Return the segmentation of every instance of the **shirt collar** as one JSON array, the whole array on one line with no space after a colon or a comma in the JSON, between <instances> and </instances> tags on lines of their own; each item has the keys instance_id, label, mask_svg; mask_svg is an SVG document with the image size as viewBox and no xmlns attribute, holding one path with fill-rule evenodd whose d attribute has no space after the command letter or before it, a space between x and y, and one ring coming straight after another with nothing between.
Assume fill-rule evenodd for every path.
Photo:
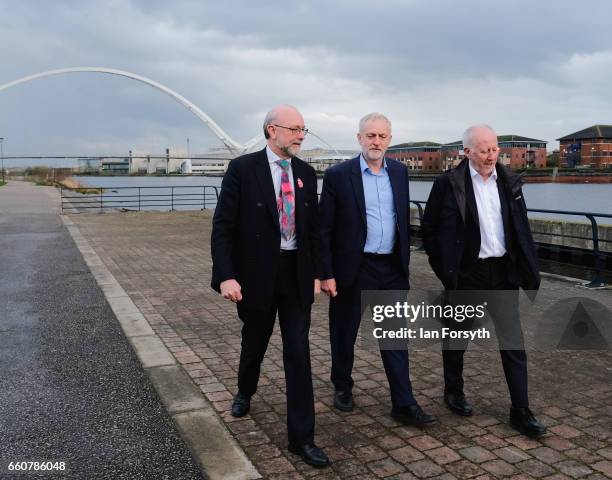
<instances>
[{"instance_id":1,"label":"shirt collar","mask_svg":"<svg viewBox=\"0 0 612 480\"><path fill-rule=\"evenodd\" d=\"M373 173L363 157L363 154L360 154L360 168L362 173L369 171ZM387 170L386 158L383 158L383 169Z\"/></svg>"},{"instance_id":2,"label":"shirt collar","mask_svg":"<svg viewBox=\"0 0 612 480\"><path fill-rule=\"evenodd\" d=\"M471 163L468 158L468 164L470 172L471 178L475 178L473 177L478 176L484 180L484 178L472 167ZM497 179L497 172L496 167L492 172L491 177L496 181Z\"/></svg>"},{"instance_id":3,"label":"shirt collar","mask_svg":"<svg viewBox=\"0 0 612 480\"><path fill-rule=\"evenodd\" d=\"M276 163L278 160L282 160L278 155L273 152L271 148L267 145L266 148L266 153L268 160L270 164ZM286 159L291 163L291 158Z\"/></svg>"}]
</instances>

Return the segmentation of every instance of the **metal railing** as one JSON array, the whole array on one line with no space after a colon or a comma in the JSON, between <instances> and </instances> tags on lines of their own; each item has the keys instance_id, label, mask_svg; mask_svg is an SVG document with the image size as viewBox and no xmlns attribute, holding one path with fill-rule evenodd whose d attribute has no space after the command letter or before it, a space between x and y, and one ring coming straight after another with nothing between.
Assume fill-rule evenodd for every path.
<instances>
[{"instance_id":1,"label":"metal railing","mask_svg":"<svg viewBox=\"0 0 612 480\"><path fill-rule=\"evenodd\" d=\"M67 210L76 211L102 211L114 210L125 211L166 210L170 211L214 208L218 200L220 187L207 185L200 186L163 186L116 187L73 189L61 188L61 206L62 212ZM594 274L591 282L586 285L592 287L600 287L605 285L602 273L604 266L605 255L600 248L600 243L612 243L612 241L599 238L599 226L595 217L612 219L612 214L527 208L528 212L562 215L585 217L590 221L591 235L587 237L550 232L531 231L535 235L546 235L552 237L569 238L577 240L584 240L592 242L592 248L588 250L594 259ZM419 221L419 225L410 225L414 228L420 228L426 202L421 200L412 200L409 202L417 207ZM575 252L577 248L557 244L553 246L560 251Z\"/></svg>"},{"instance_id":2,"label":"metal railing","mask_svg":"<svg viewBox=\"0 0 612 480\"><path fill-rule=\"evenodd\" d=\"M70 210L78 212L82 210L91 210L104 211L109 210L132 211L155 210L188 210L214 208L218 200L220 187L207 185L201 186L161 186L115 187L71 189L61 187L61 211Z\"/></svg>"},{"instance_id":3,"label":"metal railing","mask_svg":"<svg viewBox=\"0 0 612 480\"><path fill-rule=\"evenodd\" d=\"M605 255L600 248L600 243L612 243L612 241L599 238L599 226L595 217L607 218L612 219L612 214L607 214L587 212L540 209L527 208L527 212L586 217L590 221L591 233L589 237L556 233L551 232L531 231L535 235L546 235L551 237L568 238L579 240L592 241L592 248L589 252L593 255L594 261L594 275L590 282L584 285L591 288L604 287L605 283L602 273L604 266L604 261ZM419 200L411 200L410 203L415 204L418 210L419 222L419 229L422 222L423 212L423 208L427 202ZM554 244L557 249L567 251L575 251L577 248Z\"/></svg>"}]
</instances>

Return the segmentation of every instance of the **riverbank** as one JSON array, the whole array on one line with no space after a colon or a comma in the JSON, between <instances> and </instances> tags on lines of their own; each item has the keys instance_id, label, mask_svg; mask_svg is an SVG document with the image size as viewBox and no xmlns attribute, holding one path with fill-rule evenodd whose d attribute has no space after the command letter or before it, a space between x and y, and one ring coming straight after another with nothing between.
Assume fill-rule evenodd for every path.
<instances>
[{"instance_id":1,"label":"riverbank","mask_svg":"<svg viewBox=\"0 0 612 480\"><path fill-rule=\"evenodd\" d=\"M558 175L555 177L551 175L544 176L532 175L525 175L524 177L525 183L556 183L579 184L608 184L612 183L612 175L606 174L592 175L594 174L586 175L578 175L570 174L568 175Z\"/></svg>"},{"instance_id":2,"label":"riverbank","mask_svg":"<svg viewBox=\"0 0 612 480\"><path fill-rule=\"evenodd\" d=\"M60 182L55 182L55 186L61 187L67 189L83 194L96 194L100 192L100 188L92 188L79 182L72 177L59 181Z\"/></svg>"}]
</instances>

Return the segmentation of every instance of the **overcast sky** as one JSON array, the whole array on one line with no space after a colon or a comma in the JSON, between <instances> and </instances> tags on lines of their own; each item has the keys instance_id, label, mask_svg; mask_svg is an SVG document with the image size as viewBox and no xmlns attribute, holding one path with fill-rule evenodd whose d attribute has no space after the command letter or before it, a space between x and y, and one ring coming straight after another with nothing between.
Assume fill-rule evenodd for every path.
<instances>
[{"instance_id":1,"label":"overcast sky","mask_svg":"<svg viewBox=\"0 0 612 480\"><path fill-rule=\"evenodd\" d=\"M597 123L612 124L612 1L603 0L568 1L481 0L275 1L78 1L4 1L0 18L0 84L47 70L83 66L105 67L128 71L160 82L196 104L233 138L242 143L258 134L266 111L277 103L292 103L303 112L307 126L338 148L354 148L358 119L370 111L381 111L393 121L393 143L427 140L448 142L460 139L466 125L488 122L501 134L516 134L549 141L549 150L559 145L554 139ZM191 112L164 93L134 80L102 74L76 73L35 80L0 92L0 137L5 137L4 155L124 155L129 149L139 152L185 151L188 137L192 154L222 145ZM311 138L306 147L321 144Z\"/></svg>"}]
</instances>

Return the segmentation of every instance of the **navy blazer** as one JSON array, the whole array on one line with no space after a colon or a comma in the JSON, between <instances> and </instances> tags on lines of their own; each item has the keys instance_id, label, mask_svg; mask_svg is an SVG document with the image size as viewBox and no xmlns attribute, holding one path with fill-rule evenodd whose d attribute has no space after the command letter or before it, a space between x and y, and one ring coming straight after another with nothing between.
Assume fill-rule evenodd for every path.
<instances>
[{"instance_id":1,"label":"navy blazer","mask_svg":"<svg viewBox=\"0 0 612 480\"><path fill-rule=\"evenodd\" d=\"M219 292L221 282L233 278L240 282L243 299L241 304L248 308L269 309L273 302L281 239L276 197L268 160L265 149L232 160L223 179L221 191L214 215L211 242L211 251L213 263L211 287ZM311 305L314 300L314 279L319 277L319 243L317 179L314 169L302 160L294 157L291 161L294 182L297 250L298 285L301 305L305 307Z\"/></svg>"},{"instance_id":2,"label":"navy blazer","mask_svg":"<svg viewBox=\"0 0 612 480\"><path fill-rule=\"evenodd\" d=\"M367 225L365 209L365 198L359 156L350 160L333 166L325 172L319 208L320 216L322 279L335 278L338 288L350 286L354 281L361 265L367 234ZM407 277L409 273L410 245L409 177L407 167L398 161L386 157L386 162L396 210L396 238L395 251L399 250L402 265Z\"/></svg>"}]
</instances>

